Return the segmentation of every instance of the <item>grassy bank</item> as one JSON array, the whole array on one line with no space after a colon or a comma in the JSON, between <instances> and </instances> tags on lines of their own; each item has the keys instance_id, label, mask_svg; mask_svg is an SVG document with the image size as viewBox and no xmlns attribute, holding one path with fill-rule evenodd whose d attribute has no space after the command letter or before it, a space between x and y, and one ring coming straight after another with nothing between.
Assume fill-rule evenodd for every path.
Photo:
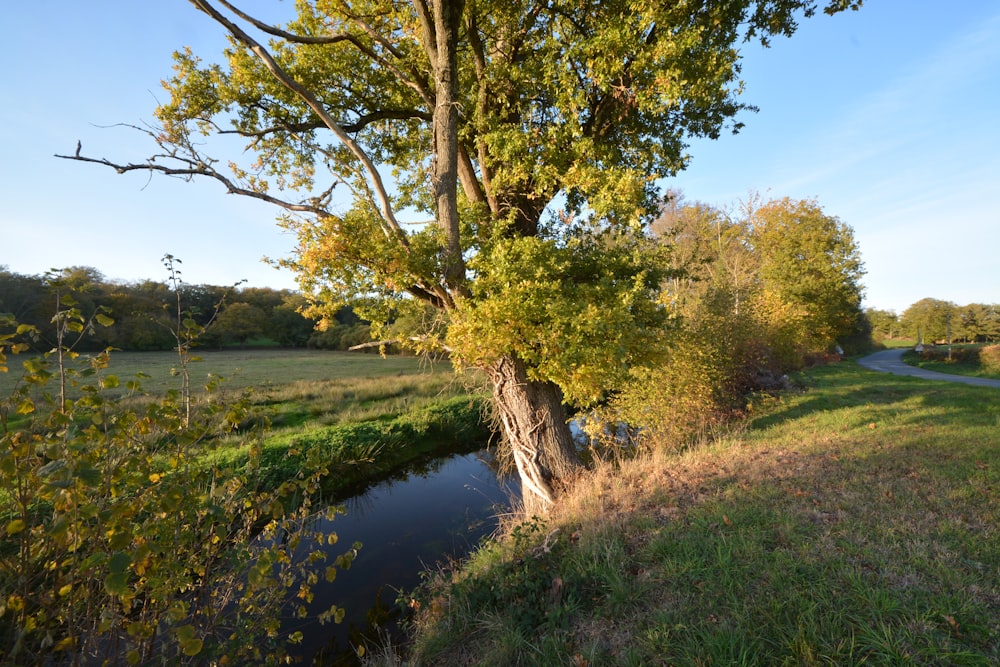
<instances>
[{"instance_id":1,"label":"grassy bank","mask_svg":"<svg viewBox=\"0 0 1000 667\"><path fill-rule=\"evenodd\" d=\"M463 453L483 448L491 435L484 419L485 404L481 396L462 395L432 401L398 414L389 409L378 417L360 421L346 421L329 426L284 429L269 433L262 443L260 457L260 482L264 488L272 488L300 474L308 474L322 467L329 470L323 481L324 493L335 500L359 493L372 484L383 480L416 462L454 452ZM247 461L250 448L243 446L216 448L209 459L222 467L243 467Z\"/></svg>"},{"instance_id":2,"label":"grassy bank","mask_svg":"<svg viewBox=\"0 0 1000 667\"><path fill-rule=\"evenodd\" d=\"M619 465L601 464L549 518L512 526L507 538L485 546L455 572L438 574L430 588L417 594L415 661L429 665L669 665L861 664L992 665L1000 661L1000 393L994 390L876 374L847 362L803 375L804 391L787 395L754 420L749 431L708 447L676 455L651 455Z\"/></svg>"}]
</instances>

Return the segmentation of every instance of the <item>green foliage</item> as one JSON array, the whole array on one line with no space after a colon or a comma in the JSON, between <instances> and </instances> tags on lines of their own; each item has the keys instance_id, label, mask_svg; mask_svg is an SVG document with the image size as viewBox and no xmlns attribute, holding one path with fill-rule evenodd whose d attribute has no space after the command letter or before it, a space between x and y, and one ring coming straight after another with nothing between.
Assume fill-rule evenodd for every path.
<instances>
[{"instance_id":1,"label":"green foliage","mask_svg":"<svg viewBox=\"0 0 1000 667\"><path fill-rule=\"evenodd\" d=\"M334 537L312 528L313 499L322 470L288 481L272 492L254 488L260 449L260 433L244 434L252 454L245 469L195 463L223 436L246 419L249 403L209 393L192 407L176 389L138 409L108 395L124 383L132 394L141 391L140 383L111 374L109 353L98 354L79 365L54 353L23 360L20 383L0 401L0 566L0 628L1 662L17 664L69 664L97 659L107 664L135 664L168 661L174 664L204 664L220 660L264 664L281 660L291 639L279 621L291 590L307 601L325 545ZM27 348L17 337L31 332L23 327L0 336L0 367ZM78 397L56 401L45 390L50 379L64 376L75 386ZM12 427L14 413L28 419ZM303 562L300 549L308 548L311 556ZM351 551L336 567L347 566Z\"/></svg>"},{"instance_id":2,"label":"green foliage","mask_svg":"<svg viewBox=\"0 0 1000 667\"><path fill-rule=\"evenodd\" d=\"M860 305L863 293L861 282L864 271L859 251L850 228L838 219L825 214L815 200L794 201L785 198L767 203L748 212L751 229L749 240L760 262L760 278L769 291L774 292L782 302L798 307L803 312L805 332L809 338L805 342L807 351L825 351L841 339L851 335L860 314Z\"/></svg>"},{"instance_id":3,"label":"green foliage","mask_svg":"<svg viewBox=\"0 0 1000 667\"><path fill-rule=\"evenodd\" d=\"M471 300L460 302L448 332L448 342L458 363L474 367L487 367L504 355L516 354L528 364L530 380L550 380L559 385L568 400L583 405L591 404L625 380L630 366L655 358L668 325L667 311L658 303L659 285L665 271L650 267L663 266L666 255L661 247L633 235L607 233L575 238L563 245L553 240L527 238L498 242L489 252L474 259L469 266L478 273Z\"/></svg>"},{"instance_id":4,"label":"green foliage","mask_svg":"<svg viewBox=\"0 0 1000 667\"><path fill-rule=\"evenodd\" d=\"M953 303L930 298L925 298L909 306L900 317L900 323L906 335L925 343L933 343L939 341L947 341L952 323L957 327L959 319L957 306Z\"/></svg>"},{"instance_id":5,"label":"green foliage","mask_svg":"<svg viewBox=\"0 0 1000 667\"><path fill-rule=\"evenodd\" d=\"M1000 345L990 345L980 349L979 354L979 361L983 368L989 373L1000 374Z\"/></svg>"}]
</instances>

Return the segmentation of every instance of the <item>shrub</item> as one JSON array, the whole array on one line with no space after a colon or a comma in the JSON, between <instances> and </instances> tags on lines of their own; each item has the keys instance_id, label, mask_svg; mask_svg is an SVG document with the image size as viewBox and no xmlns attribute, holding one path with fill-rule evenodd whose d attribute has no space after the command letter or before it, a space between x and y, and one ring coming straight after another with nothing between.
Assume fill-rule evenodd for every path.
<instances>
[{"instance_id":1,"label":"shrub","mask_svg":"<svg viewBox=\"0 0 1000 667\"><path fill-rule=\"evenodd\" d=\"M245 435L254 453L248 470L194 464L196 458L247 417L248 401L225 402L212 395L192 406L184 392L173 391L138 408L108 397L105 390L119 388L119 379L109 371L110 355L105 352L85 360L62 348L60 356L26 359L20 382L9 396L0 398L0 630L0 664L130 664L161 662L173 664L264 664L284 659L287 644L301 638L281 627L279 611L289 609L290 589L306 600L325 554L308 544L333 543L306 518L314 512L311 499L318 490L318 475L287 482L271 493L255 490L251 482L259 450L259 433ZM17 336L28 332L0 333L0 370L6 370L8 355L25 351ZM74 385L80 399L50 398L46 385L54 379ZM328 579L352 561L357 544L324 570ZM320 618L337 620L343 612L333 607ZM138 383L127 382L131 394L142 390ZM291 605L293 613L305 615L305 606ZM24 416L15 429L11 416Z\"/></svg>"},{"instance_id":2,"label":"shrub","mask_svg":"<svg viewBox=\"0 0 1000 667\"><path fill-rule=\"evenodd\" d=\"M1000 373L1000 345L990 345L984 347L979 350L979 359L982 368L991 373Z\"/></svg>"}]
</instances>

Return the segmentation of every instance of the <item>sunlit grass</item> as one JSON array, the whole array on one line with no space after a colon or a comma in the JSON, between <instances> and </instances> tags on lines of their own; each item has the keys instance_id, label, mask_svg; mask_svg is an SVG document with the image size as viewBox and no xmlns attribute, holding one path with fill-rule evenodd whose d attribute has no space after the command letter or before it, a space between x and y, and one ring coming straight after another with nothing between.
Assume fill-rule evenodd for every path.
<instances>
[{"instance_id":1,"label":"sunlit grass","mask_svg":"<svg viewBox=\"0 0 1000 667\"><path fill-rule=\"evenodd\" d=\"M1000 372L995 368L986 367L980 360L977 351L982 349L983 345L953 345L949 353L949 346L939 346L924 355L911 351L904 354L903 360L908 364L932 371L944 373L995 379L1000 379Z\"/></svg>"},{"instance_id":2,"label":"sunlit grass","mask_svg":"<svg viewBox=\"0 0 1000 667\"><path fill-rule=\"evenodd\" d=\"M620 464L600 463L544 522L530 532L483 548L465 567L439 579L418 620L416 654L422 664L500 664L498 655L522 664L646 665L875 664L993 665L1000 659L1000 486L1000 392L992 389L943 384L873 373L848 362L814 370L798 378L806 387L773 403L746 432L705 447L675 455L652 453ZM488 619L529 615L536 624L515 634Z\"/></svg>"}]
</instances>

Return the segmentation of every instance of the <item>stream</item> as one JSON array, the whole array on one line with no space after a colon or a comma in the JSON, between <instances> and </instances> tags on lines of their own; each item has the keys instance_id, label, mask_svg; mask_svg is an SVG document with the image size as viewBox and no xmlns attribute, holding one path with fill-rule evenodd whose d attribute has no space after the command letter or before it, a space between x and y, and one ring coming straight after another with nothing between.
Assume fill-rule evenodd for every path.
<instances>
[{"instance_id":1,"label":"stream","mask_svg":"<svg viewBox=\"0 0 1000 667\"><path fill-rule=\"evenodd\" d=\"M283 630L301 630L305 641L292 652L302 658L302 664L327 665L359 665L354 646L375 643L380 635L387 636L396 644L405 638L399 624L404 614L396 598L421 584L421 573L451 559L463 557L496 528L498 515L506 511L517 492L516 478L499 480L485 451L468 454L454 454L423 463L342 503L347 512L331 521L322 520L318 527L338 534L338 544L328 547L328 564L357 540L363 545L350 569L339 572L335 582L322 582L315 587L316 594L307 619L285 622ZM341 624L319 625L315 614L333 604L346 609L346 615Z\"/></svg>"}]
</instances>

